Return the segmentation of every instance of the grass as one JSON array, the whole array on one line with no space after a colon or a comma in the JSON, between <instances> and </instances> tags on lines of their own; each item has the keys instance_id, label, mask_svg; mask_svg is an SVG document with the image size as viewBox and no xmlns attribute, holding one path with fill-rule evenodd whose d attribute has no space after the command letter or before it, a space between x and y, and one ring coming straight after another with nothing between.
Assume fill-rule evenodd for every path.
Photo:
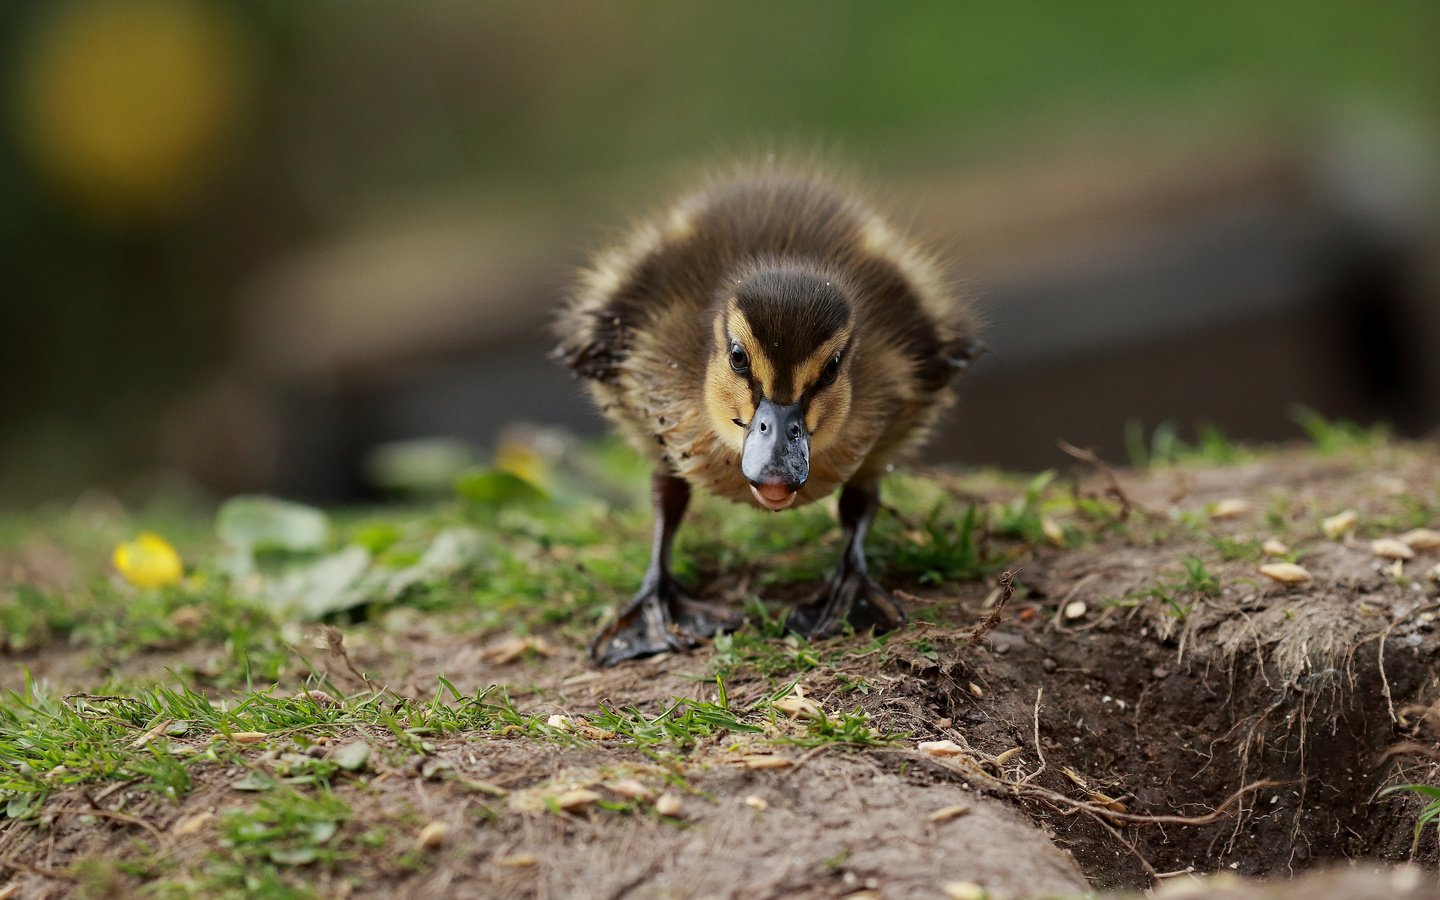
<instances>
[{"instance_id":1,"label":"grass","mask_svg":"<svg viewBox=\"0 0 1440 900\"><path fill-rule=\"evenodd\" d=\"M1424 784L1405 784L1392 786L1380 791L1379 796L1385 796L1404 791L1412 793L1421 798L1423 802L1414 826L1414 839L1411 850L1412 854L1418 849L1420 840L1427 827L1434 826L1440 837L1440 786Z\"/></svg>"},{"instance_id":2,"label":"grass","mask_svg":"<svg viewBox=\"0 0 1440 900\"><path fill-rule=\"evenodd\" d=\"M647 562L650 515L644 499L644 473L607 445L586 458L590 487L540 486L497 504L488 498L508 485L470 473L465 493L426 504L325 514L322 539L300 548L273 541L241 560L207 514L169 515L162 524L115 514L100 527L78 514L37 516L31 530L18 518L0 518L0 563L56 555L50 576L0 585L0 624L8 650L70 661L50 677L93 689L69 694L26 677L0 700L0 810L14 828L45 829L53 810L124 784L125 807L161 821L204 802L217 811L199 832L204 858L177 858L172 848L135 830L118 861L94 857L67 874L97 893L117 893L144 879L157 895L299 896L378 852L393 872L428 870L434 862L414 845L415 813L407 809L372 810L385 778L442 781L465 787L477 822L504 819L503 787L457 772L455 761L492 746L523 747L525 757L625 753L676 785L710 752L729 747L862 750L906 741L886 712L896 660L942 660L947 644L928 630L814 643L785 633L782 611L760 596L801 597L825 577L839 551L839 529L830 508L820 503L788 516L755 515L701 497L679 539L680 576L700 584L720 572L742 576L750 624L723 636L693 666L694 692L659 703L524 682L464 690L443 676L413 697L387 690L380 677L407 664L378 662L365 689L313 643L319 625L340 625L360 659L387 659L390 637L408 629L444 630L464 652L500 633L536 634L565 649L581 645L605 609L634 589ZM979 581L1041 547L1055 553L1054 524L1062 520L1067 548L1099 539L1148 546L1116 526L1114 503L1078 494L1052 471L1026 478L984 472L965 479L893 477L868 545L873 569L882 583L981 596ZM1180 621L1223 588L1215 562L1260 560L1258 537L1222 534L1200 513L1175 513L1154 542L1184 541L1186 547L1146 590L1111 602L1127 606L1153 600ZM138 589L107 571L108 547L142 529L163 529L187 562L184 580L167 587ZM829 690L824 716L790 720L773 705L803 681ZM1396 497L1374 522L1432 524L1432 511L1423 498ZM296 577L335 602L311 619L281 601ZM315 568L343 553L363 562L353 580L337 586L316 581ZM911 602L912 617L953 627L952 607ZM1197 442L1210 461L1241 458L1215 437ZM605 799L594 814L639 812L643 803ZM1269 513L1286 523L1302 521L1310 510L1273 506ZM1176 465L1188 458L1163 440L1154 458ZM1326 446L1355 438L1344 428ZM538 652L515 672L533 672Z\"/></svg>"}]
</instances>

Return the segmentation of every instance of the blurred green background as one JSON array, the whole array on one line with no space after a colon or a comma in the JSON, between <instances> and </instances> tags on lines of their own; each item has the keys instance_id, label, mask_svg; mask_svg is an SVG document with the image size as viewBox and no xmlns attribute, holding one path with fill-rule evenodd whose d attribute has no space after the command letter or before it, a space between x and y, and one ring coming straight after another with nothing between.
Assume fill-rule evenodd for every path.
<instances>
[{"instance_id":1,"label":"blurred green background","mask_svg":"<svg viewBox=\"0 0 1440 900\"><path fill-rule=\"evenodd\" d=\"M393 441L451 435L484 447L515 420L599 429L565 376L545 363L545 319L587 249L679 186L697 163L780 146L815 148L857 167L901 220L932 233L991 311L995 351L968 386L959 419L934 448L937 457L1022 466L1044 464L1059 437L1116 448L1126 421L1215 421L1242 438L1281 437L1291 401L1424 433L1435 424L1435 172L1440 120L1440 5L1428 0L1313 2L710 3L206 2L199 0L73 0L0 5L0 505L25 506L103 485L129 496L183 483L211 495L258 488L336 500L364 495L368 454Z\"/></svg>"}]
</instances>

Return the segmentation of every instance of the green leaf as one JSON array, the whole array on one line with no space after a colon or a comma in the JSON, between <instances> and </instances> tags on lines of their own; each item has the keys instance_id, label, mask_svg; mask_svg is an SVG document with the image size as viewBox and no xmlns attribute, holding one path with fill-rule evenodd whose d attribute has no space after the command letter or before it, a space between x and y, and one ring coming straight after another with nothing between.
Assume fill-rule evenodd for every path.
<instances>
[{"instance_id":1,"label":"green leaf","mask_svg":"<svg viewBox=\"0 0 1440 900\"><path fill-rule=\"evenodd\" d=\"M314 862L318 857L318 850L310 845L296 848L272 848L267 852L271 861L280 865L304 865Z\"/></svg>"},{"instance_id":2,"label":"green leaf","mask_svg":"<svg viewBox=\"0 0 1440 900\"><path fill-rule=\"evenodd\" d=\"M232 785L233 790L256 792L267 791L274 787L274 781L268 776L261 773L251 771Z\"/></svg>"},{"instance_id":3,"label":"green leaf","mask_svg":"<svg viewBox=\"0 0 1440 900\"><path fill-rule=\"evenodd\" d=\"M334 762L342 768L348 771L360 771L367 765L371 750L369 745L360 741L356 741L345 745L336 750L333 756Z\"/></svg>"},{"instance_id":4,"label":"green leaf","mask_svg":"<svg viewBox=\"0 0 1440 900\"><path fill-rule=\"evenodd\" d=\"M329 614L362 605L370 599L361 582L370 565L370 554L361 547L351 546L337 553L323 557L311 564L288 572L273 582L263 594L265 600L273 609L294 613L306 620L318 620Z\"/></svg>"},{"instance_id":5,"label":"green leaf","mask_svg":"<svg viewBox=\"0 0 1440 900\"><path fill-rule=\"evenodd\" d=\"M455 484L458 495L470 504L485 507L497 507L514 504L531 503L545 499L547 493L531 482L509 472L496 469L478 469L465 473L458 477Z\"/></svg>"},{"instance_id":6,"label":"green leaf","mask_svg":"<svg viewBox=\"0 0 1440 900\"><path fill-rule=\"evenodd\" d=\"M219 509L216 519L216 533L232 551L231 567L233 575L246 573L252 569L254 554L268 552L305 553L323 550L329 538L330 524L326 514L313 507L265 496L240 496L226 501Z\"/></svg>"}]
</instances>

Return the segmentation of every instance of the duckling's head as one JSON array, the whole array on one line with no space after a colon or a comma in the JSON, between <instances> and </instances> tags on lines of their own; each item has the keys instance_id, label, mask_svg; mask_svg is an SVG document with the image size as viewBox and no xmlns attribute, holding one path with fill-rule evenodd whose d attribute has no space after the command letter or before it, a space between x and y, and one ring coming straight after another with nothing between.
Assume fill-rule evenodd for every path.
<instances>
[{"instance_id":1,"label":"duckling's head","mask_svg":"<svg viewBox=\"0 0 1440 900\"><path fill-rule=\"evenodd\" d=\"M818 452L844 435L852 398L850 363L855 335L855 319L850 295L842 281L820 268L790 263L756 265L729 278L714 307L712 350L706 366L705 393L711 424L718 436L740 456L742 470L758 503L773 511L790 507L809 476L811 452Z\"/></svg>"}]
</instances>

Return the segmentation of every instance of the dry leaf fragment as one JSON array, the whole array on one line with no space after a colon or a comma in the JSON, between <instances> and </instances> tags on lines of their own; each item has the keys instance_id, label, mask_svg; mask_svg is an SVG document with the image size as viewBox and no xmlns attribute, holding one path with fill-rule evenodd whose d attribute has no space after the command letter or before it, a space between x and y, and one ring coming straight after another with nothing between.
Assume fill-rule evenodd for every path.
<instances>
[{"instance_id":1,"label":"dry leaf fragment","mask_svg":"<svg viewBox=\"0 0 1440 900\"><path fill-rule=\"evenodd\" d=\"M1407 545L1413 550L1424 551L1440 549L1440 531L1424 528L1417 528L1409 531L1399 536L1398 540Z\"/></svg>"},{"instance_id":2,"label":"dry leaf fragment","mask_svg":"<svg viewBox=\"0 0 1440 900\"><path fill-rule=\"evenodd\" d=\"M433 821L424 826L417 837L417 843L421 850L432 851L438 849L445 843L449 833L449 827L446 823L439 821Z\"/></svg>"},{"instance_id":3,"label":"dry leaf fragment","mask_svg":"<svg viewBox=\"0 0 1440 900\"><path fill-rule=\"evenodd\" d=\"M1358 514L1351 508L1321 520L1321 527L1324 534L1331 540L1340 540L1353 530L1358 521Z\"/></svg>"},{"instance_id":4,"label":"dry leaf fragment","mask_svg":"<svg viewBox=\"0 0 1440 900\"><path fill-rule=\"evenodd\" d=\"M786 768L794 765L794 760L782 756L753 754L740 757L740 763L744 768L760 770Z\"/></svg>"},{"instance_id":5,"label":"dry leaf fragment","mask_svg":"<svg viewBox=\"0 0 1440 900\"><path fill-rule=\"evenodd\" d=\"M682 809L683 803L679 796L670 792L666 792L657 799L654 806L656 812L660 815L670 817L678 817Z\"/></svg>"},{"instance_id":6,"label":"dry leaf fragment","mask_svg":"<svg viewBox=\"0 0 1440 900\"><path fill-rule=\"evenodd\" d=\"M1073 620L1083 617L1086 613L1088 608L1084 601L1076 600L1069 603L1064 607L1063 614L1067 620Z\"/></svg>"},{"instance_id":7,"label":"dry leaf fragment","mask_svg":"<svg viewBox=\"0 0 1440 900\"><path fill-rule=\"evenodd\" d=\"M1302 566L1292 563L1273 563L1260 566L1259 572L1264 575L1278 582L1286 584L1299 584L1308 582L1312 580L1311 574Z\"/></svg>"},{"instance_id":8,"label":"dry leaf fragment","mask_svg":"<svg viewBox=\"0 0 1440 900\"><path fill-rule=\"evenodd\" d=\"M949 900L984 900L987 896L987 891L981 886L973 882L965 881L954 881L945 883L942 887L942 891Z\"/></svg>"},{"instance_id":9,"label":"dry leaf fragment","mask_svg":"<svg viewBox=\"0 0 1440 900\"><path fill-rule=\"evenodd\" d=\"M773 707L791 718L800 718L824 721L826 717L820 705L813 700L799 695L790 695L773 702Z\"/></svg>"},{"instance_id":10,"label":"dry leaf fragment","mask_svg":"<svg viewBox=\"0 0 1440 900\"><path fill-rule=\"evenodd\" d=\"M1210 511L1210 518L1214 520L1222 520L1238 518L1249 513L1253 507L1249 501L1237 498L1228 498L1218 501Z\"/></svg>"},{"instance_id":11,"label":"dry leaf fragment","mask_svg":"<svg viewBox=\"0 0 1440 900\"><path fill-rule=\"evenodd\" d=\"M555 798L556 807L568 812L577 812L585 810L597 803L601 798L599 794L588 789L581 788L564 792Z\"/></svg>"},{"instance_id":12,"label":"dry leaf fragment","mask_svg":"<svg viewBox=\"0 0 1440 900\"><path fill-rule=\"evenodd\" d=\"M943 823L968 814L971 810L970 806L963 804L956 804L958 805L947 806L930 813L929 820L933 823Z\"/></svg>"},{"instance_id":13,"label":"dry leaf fragment","mask_svg":"<svg viewBox=\"0 0 1440 900\"><path fill-rule=\"evenodd\" d=\"M625 779L605 785L611 792L625 799L648 801L654 797L653 792L643 784L633 779Z\"/></svg>"},{"instance_id":14,"label":"dry leaf fragment","mask_svg":"<svg viewBox=\"0 0 1440 900\"><path fill-rule=\"evenodd\" d=\"M1286 555L1290 552L1290 548L1286 544L1275 538L1270 538L1263 543L1262 548L1262 552L1268 556L1276 557Z\"/></svg>"},{"instance_id":15,"label":"dry leaf fragment","mask_svg":"<svg viewBox=\"0 0 1440 900\"><path fill-rule=\"evenodd\" d=\"M941 757L960 756L964 751L958 744L949 740L919 742L917 750L930 756Z\"/></svg>"},{"instance_id":16,"label":"dry leaf fragment","mask_svg":"<svg viewBox=\"0 0 1440 900\"><path fill-rule=\"evenodd\" d=\"M1372 541L1371 548L1374 554L1384 558L1396 560L1406 560L1414 558L1415 554L1411 547L1398 540L1385 538Z\"/></svg>"}]
</instances>

